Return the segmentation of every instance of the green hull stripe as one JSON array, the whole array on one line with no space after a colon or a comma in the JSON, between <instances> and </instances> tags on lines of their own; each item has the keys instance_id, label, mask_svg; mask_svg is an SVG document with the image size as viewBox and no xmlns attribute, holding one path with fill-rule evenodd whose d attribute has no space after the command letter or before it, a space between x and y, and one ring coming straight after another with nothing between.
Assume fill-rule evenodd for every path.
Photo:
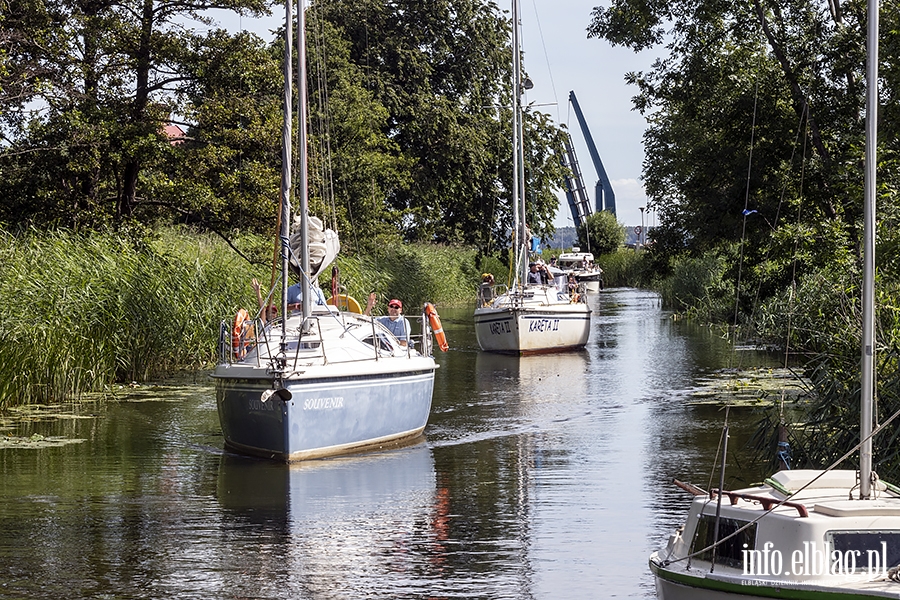
<instances>
[{"instance_id":1,"label":"green hull stripe","mask_svg":"<svg viewBox=\"0 0 900 600\"><path fill-rule=\"evenodd\" d=\"M650 566L655 576L668 581L690 587L707 590L725 592L765 598L777 598L793 600L848 600L897 597L900 593L900 584L896 593L889 592L870 594L851 591L844 592L806 589L799 589L793 586L777 587L776 585L768 586L733 583L669 571L661 568L651 562Z\"/></svg>"}]
</instances>

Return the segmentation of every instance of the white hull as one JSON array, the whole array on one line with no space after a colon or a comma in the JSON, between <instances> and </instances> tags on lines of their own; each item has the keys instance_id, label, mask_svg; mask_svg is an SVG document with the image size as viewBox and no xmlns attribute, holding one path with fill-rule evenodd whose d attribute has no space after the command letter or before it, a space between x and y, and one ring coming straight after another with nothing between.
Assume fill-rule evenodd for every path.
<instances>
[{"instance_id":1,"label":"white hull","mask_svg":"<svg viewBox=\"0 0 900 600\"><path fill-rule=\"evenodd\" d=\"M582 285L585 291L591 293L599 292L601 288L602 276L602 270L598 267L594 265L594 256L590 253L581 253L576 250L574 252L561 254L559 258L558 267L568 275L574 275L577 282Z\"/></svg>"},{"instance_id":2,"label":"white hull","mask_svg":"<svg viewBox=\"0 0 900 600\"><path fill-rule=\"evenodd\" d=\"M597 273L582 275L576 273L575 276L578 283L584 286L585 291L589 293L596 293L600 291L601 285L601 274Z\"/></svg>"},{"instance_id":3,"label":"white hull","mask_svg":"<svg viewBox=\"0 0 900 600\"><path fill-rule=\"evenodd\" d=\"M514 293L501 296L489 306L476 309L474 315L476 337L482 350L492 352L515 354L530 354L582 348L589 339L591 310L586 304L568 301L567 296L558 294L554 288L528 287L524 298Z\"/></svg>"},{"instance_id":4,"label":"white hull","mask_svg":"<svg viewBox=\"0 0 900 600\"><path fill-rule=\"evenodd\" d=\"M650 556L650 567L656 580L657 596L660 600L732 600L748 598L831 599L900 598L900 584L889 579L886 571L900 562L900 491L880 483L875 499L864 501L847 499L857 487L856 471L818 471L796 470L779 472L760 486L723 493L721 507L717 506L718 492L695 496L684 527L672 534L667 546ZM714 569L708 549L714 541L714 520L718 508L720 512L720 544ZM739 537L724 539L733 532Z\"/></svg>"},{"instance_id":5,"label":"white hull","mask_svg":"<svg viewBox=\"0 0 900 600\"><path fill-rule=\"evenodd\" d=\"M281 377L276 376L273 366L277 361L279 352L277 343L266 344L266 338L280 333L280 324L265 332L242 360L221 362L212 375L215 380L218 412L227 447L240 452L285 461L305 460L368 450L402 442L420 435L426 426L431 408L435 363L431 357L403 349L388 332L361 315L322 311L310 332L298 339L299 317L291 317L288 322L289 337L285 371ZM377 353L371 342L373 330L385 347Z\"/></svg>"}]
</instances>

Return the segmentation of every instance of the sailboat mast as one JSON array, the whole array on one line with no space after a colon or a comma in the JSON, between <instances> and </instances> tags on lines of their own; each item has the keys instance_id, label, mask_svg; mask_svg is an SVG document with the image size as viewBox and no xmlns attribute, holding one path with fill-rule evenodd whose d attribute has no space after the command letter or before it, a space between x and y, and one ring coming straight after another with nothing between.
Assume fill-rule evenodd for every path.
<instances>
[{"instance_id":1,"label":"sailboat mast","mask_svg":"<svg viewBox=\"0 0 900 600\"><path fill-rule=\"evenodd\" d=\"M511 39L512 51L512 73L511 92L513 121L512 126L512 183L511 187L512 197L511 205L513 210L514 220L513 241L515 245L514 250L514 283L518 283L520 279L520 270L522 262L521 251L524 226L520 226L519 189L519 129L518 125L519 119L519 105L520 101L519 90L519 62L518 15L518 0L512 0L511 10L512 14L512 35Z\"/></svg>"},{"instance_id":2,"label":"sailboat mast","mask_svg":"<svg viewBox=\"0 0 900 600\"><path fill-rule=\"evenodd\" d=\"M288 242L291 205L291 167L292 117L291 113L292 101L292 85L291 80L292 68L292 0L285 0L285 42L283 71L284 77L284 93L282 151L281 202L281 222L279 234L281 247L282 267L282 296L281 300L282 328L282 346L286 346L286 334L288 283L289 255L290 250Z\"/></svg>"},{"instance_id":3,"label":"sailboat mast","mask_svg":"<svg viewBox=\"0 0 900 600\"><path fill-rule=\"evenodd\" d=\"M304 330L308 327L308 318L311 313L311 304L310 281L306 278L310 271L310 264L308 240L308 180L307 127L308 102L306 64L305 13L304 0L298 0L298 31L297 35L298 57L298 119L299 141L298 147L299 157L299 179L298 183L299 207L301 221L300 225L302 234L301 253L301 270L302 310Z\"/></svg>"},{"instance_id":4,"label":"sailboat mast","mask_svg":"<svg viewBox=\"0 0 900 600\"><path fill-rule=\"evenodd\" d=\"M527 237L526 202L526 195L524 153L524 112L521 104L523 89L522 85L521 66L521 54L517 53L517 57L519 61L518 75L519 85L517 89L517 121L519 145L518 148L519 158L518 162L519 170L518 183L519 181L519 198L522 229L521 243L523 255L527 258L531 241ZM522 265L523 279L527 277L528 269L528 261L523 258Z\"/></svg>"},{"instance_id":5,"label":"sailboat mast","mask_svg":"<svg viewBox=\"0 0 900 600\"><path fill-rule=\"evenodd\" d=\"M524 150L524 137L522 99L523 86L522 81L522 70L519 31L520 13L519 0L512 0L513 26L513 137L513 160L514 176L513 180L514 192L513 199L516 213L517 235L518 246L516 254L517 260L517 276L521 277L522 281L526 280L528 271L527 256L527 247L531 240L526 240L526 233L527 229L525 203Z\"/></svg>"},{"instance_id":6,"label":"sailboat mast","mask_svg":"<svg viewBox=\"0 0 900 600\"><path fill-rule=\"evenodd\" d=\"M874 294L875 216L875 204L877 149L879 12L879 0L868 0L867 53L867 91L864 189L864 237L862 305L863 311L861 361L861 378L860 437L862 441L860 448L860 499L869 498L871 493L872 447L871 436L873 425L875 348L874 331L875 327Z\"/></svg>"}]
</instances>

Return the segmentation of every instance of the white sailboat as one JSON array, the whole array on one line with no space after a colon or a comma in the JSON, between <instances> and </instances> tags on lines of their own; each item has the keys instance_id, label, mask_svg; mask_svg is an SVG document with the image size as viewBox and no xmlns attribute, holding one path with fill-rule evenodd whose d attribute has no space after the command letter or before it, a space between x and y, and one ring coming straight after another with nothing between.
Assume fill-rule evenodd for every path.
<instances>
[{"instance_id":1,"label":"white sailboat","mask_svg":"<svg viewBox=\"0 0 900 600\"><path fill-rule=\"evenodd\" d=\"M563 253L558 257L558 267L567 273L574 275L577 283L582 285L587 292L598 292L602 289L603 281L603 272L601 268L594 263L594 255L589 252L580 252L580 248L574 247L571 252Z\"/></svg>"},{"instance_id":2,"label":"white sailboat","mask_svg":"<svg viewBox=\"0 0 900 600\"><path fill-rule=\"evenodd\" d=\"M338 245L333 232L326 231L312 244L318 263L311 268L306 179L306 112L305 19L302 7L298 16L299 89L300 109L299 244L287 243L290 215L291 163L291 76L292 0L286 0L284 123L281 213L282 266L281 313L287 318L264 321L235 322L235 332L224 322L220 339L219 362L212 376L215 382L218 414L227 447L239 452L286 461L310 459L383 447L415 438L424 431L430 412L436 364L430 353L429 322L434 322L437 315L422 316L421 352L403 344L376 320L360 314L340 311L335 306L312 304L315 276L326 267ZM291 260L301 269L301 309L289 313L287 275ZM300 252L299 261L292 253Z\"/></svg>"},{"instance_id":3,"label":"white sailboat","mask_svg":"<svg viewBox=\"0 0 900 600\"><path fill-rule=\"evenodd\" d=\"M476 338L483 351L517 354L526 354L552 352L583 347L589 339L591 311L583 297L577 298L555 280L538 284L527 284L528 250L526 235L523 128L521 57L519 38L519 11L518 0L512 0L512 71L513 157L512 201L514 217L513 239L515 260L513 282L510 288L496 290L499 294L491 293L489 300L481 292L474 314Z\"/></svg>"},{"instance_id":4,"label":"white sailboat","mask_svg":"<svg viewBox=\"0 0 900 600\"><path fill-rule=\"evenodd\" d=\"M878 1L868 0L868 37L863 303L862 370L860 444L845 455L860 450L860 470L782 470L758 486L734 491L714 490L707 492L686 484L679 485L695 494L685 524L670 536L667 545L650 556L650 567L656 579L657 598L701 600L750 598L829 599L900 598L900 488L881 481L872 470L872 436L887 425L893 417L873 431L874 365L874 277L876 142L878 54Z\"/></svg>"}]
</instances>

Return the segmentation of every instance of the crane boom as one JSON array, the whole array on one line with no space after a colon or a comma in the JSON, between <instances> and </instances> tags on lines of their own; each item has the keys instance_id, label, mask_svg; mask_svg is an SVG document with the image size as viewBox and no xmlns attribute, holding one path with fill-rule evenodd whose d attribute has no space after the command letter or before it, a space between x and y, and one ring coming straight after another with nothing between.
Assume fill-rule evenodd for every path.
<instances>
[{"instance_id":1,"label":"crane boom","mask_svg":"<svg viewBox=\"0 0 900 600\"><path fill-rule=\"evenodd\" d=\"M565 181L566 195L575 226L578 229L593 211L586 190L579 165L570 134L566 133L564 141L565 149L563 156L563 165L567 167L571 174L566 176Z\"/></svg>"},{"instance_id":2,"label":"crane boom","mask_svg":"<svg viewBox=\"0 0 900 600\"><path fill-rule=\"evenodd\" d=\"M569 99L573 107L584 137L596 171L599 178L595 190L595 201L596 211L606 210L614 215L616 214L615 194L608 177L579 104L575 95L574 91L570 91Z\"/></svg>"}]
</instances>

